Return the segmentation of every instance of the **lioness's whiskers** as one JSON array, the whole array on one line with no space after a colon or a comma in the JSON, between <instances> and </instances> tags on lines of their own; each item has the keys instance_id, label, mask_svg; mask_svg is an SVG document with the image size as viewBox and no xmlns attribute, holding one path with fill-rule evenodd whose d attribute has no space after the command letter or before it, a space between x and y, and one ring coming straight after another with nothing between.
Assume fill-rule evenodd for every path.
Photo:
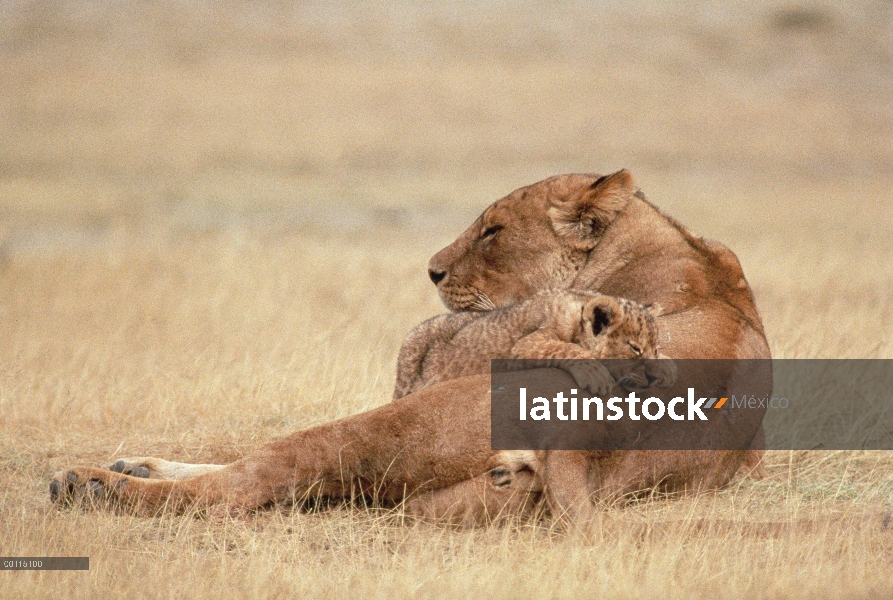
<instances>
[{"instance_id":1,"label":"lioness's whiskers","mask_svg":"<svg viewBox=\"0 0 893 600\"><path fill-rule=\"evenodd\" d=\"M478 306L483 310L492 310L496 308L495 304L493 303L485 293L481 292L476 293L477 300L474 304Z\"/></svg>"},{"instance_id":2,"label":"lioness's whiskers","mask_svg":"<svg viewBox=\"0 0 893 600\"><path fill-rule=\"evenodd\" d=\"M482 304L480 300L474 300L469 306L470 309L477 310L484 312L487 310Z\"/></svg>"},{"instance_id":3,"label":"lioness's whiskers","mask_svg":"<svg viewBox=\"0 0 893 600\"><path fill-rule=\"evenodd\" d=\"M478 310L482 312L487 312L493 309L493 306L480 299L478 299L471 303L469 307Z\"/></svg>"}]
</instances>

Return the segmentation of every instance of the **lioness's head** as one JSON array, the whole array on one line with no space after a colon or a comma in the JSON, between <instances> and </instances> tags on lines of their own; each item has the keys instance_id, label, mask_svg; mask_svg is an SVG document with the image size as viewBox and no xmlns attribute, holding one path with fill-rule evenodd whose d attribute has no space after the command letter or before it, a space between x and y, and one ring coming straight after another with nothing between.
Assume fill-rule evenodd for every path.
<instances>
[{"instance_id":1,"label":"lioness's head","mask_svg":"<svg viewBox=\"0 0 893 600\"><path fill-rule=\"evenodd\" d=\"M592 352L597 357L619 359L656 359L659 355L659 342L657 325L655 319L660 310L658 305L643 306L628 299L602 295L598 295L583 306L581 322L581 345Z\"/></svg>"},{"instance_id":2,"label":"lioness's head","mask_svg":"<svg viewBox=\"0 0 893 600\"><path fill-rule=\"evenodd\" d=\"M517 190L492 204L457 240L433 256L428 265L430 279L434 282L445 305L452 311L486 310L519 302L544 289L567 287L618 212L623 210L636 189L628 171L622 170L610 175L559 175Z\"/></svg>"}]
</instances>

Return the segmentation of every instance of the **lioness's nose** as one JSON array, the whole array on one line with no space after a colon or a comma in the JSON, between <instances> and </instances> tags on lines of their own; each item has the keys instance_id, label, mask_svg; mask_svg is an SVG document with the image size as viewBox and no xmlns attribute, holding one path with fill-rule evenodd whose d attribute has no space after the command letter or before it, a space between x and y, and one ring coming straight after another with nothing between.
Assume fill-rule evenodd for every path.
<instances>
[{"instance_id":1,"label":"lioness's nose","mask_svg":"<svg viewBox=\"0 0 893 600\"><path fill-rule=\"evenodd\" d=\"M436 285L444 279L446 275L446 271L442 270L430 269L429 267L428 272L429 276L433 283Z\"/></svg>"}]
</instances>

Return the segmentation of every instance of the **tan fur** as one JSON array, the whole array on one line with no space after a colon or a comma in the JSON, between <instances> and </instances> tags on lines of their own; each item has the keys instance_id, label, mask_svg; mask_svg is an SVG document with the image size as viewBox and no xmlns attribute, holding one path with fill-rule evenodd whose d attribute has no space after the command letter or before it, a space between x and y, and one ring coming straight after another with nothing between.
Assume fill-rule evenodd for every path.
<instances>
[{"instance_id":1,"label":"tan fur","mask_svg":"<svg viewBox=\"0 0 893 600\"><path fill-rule=\"evenodd\" d=\"M608 176L570 175L554 177L515 192L493 204L464 234L432 258L428 268L446 305L453 310L478 310L518 303L545 289L566 288L590 290L643 303L660 303L664 310L657 319L662 350L669 358L769 358L769 351L754 301L735 256L719 243L704 241L645 201L637 192L627 171ZM99 494L130 511L144 513L217 505L236 512L307 495L346 497L358 492L397 500L472 479L484 473L489 459L489 376L479 375L438 383L374 410L299 432L265 446L250 456L218 470L180 481L144 479L95 468L75 468L55 475L50 494L59 501L81 494ZM600 452L594 459L601 486L620 494L658 487L670 491L717 489L727 483L743 463L745 451ZM762 416L755 410L750 421L729 426L719 419L714 425L722 435L755 436Z\"/></svg>"},{"instance_id":2,"label":"tan fur","mask_svg":"<svg viewBox=\"0 0 893 600\"><path fill-rule=\"evenodd\" d=\"M485 299L488 304L498 306L517 302L518 297L558 280L569 281L571 286L626 296L644 302L659 302L685 336L680 339L668 330L660 342L669 354L682 358L722 358L769 357L768 350L751 293L735 255L720 243L693 237L687 229L649 205L633 185L628 172L621 171L610 176L598 178L582 192L574 191L587 176L562 176L517 191L491 206L455 243L434 256L428 265L445 305L456 310L480 310L479 301L468 303L467 298ZM613 453L606 459L603 453L571 451L547 452L520 451L496 453L487 465L500 475L492 480L479 479L477 489L489 484L509 498L517 493L512 473L534 473L537 486L543 486L553 512L580 514L592 506L588 500L600 485L600 465L616 465L624 454L633 470L648 471L648 462L668 463L666 454L645 452ZM752 450L740 456L740 469L758 479L764 476L761 450ZM613 481L599 490L601 499L608 501L636 489ZM607 228L617 218L627 220L631 203L640 221L618 235ZM705 323L700 340L684 326L696 316ZM475 488L462 510L474 514L474 500L484 494ZM617 277L614 271L624 272L634 264L639 278ZM533 262L539 253L547 255L548 269L537 268ZM641 236L639 224L654 224L651 236ZM532 195L531 188L552 187L548 195ZM584 254L589 253L588 268L577 268ZM668 246L677 250L666 257L659 254ZM616 349L603 348L602 358L611 356ZM592 254L603 253L602 260L592 264ZM762 443L762 429L755 435L758 448ZM742 347L741 333L753 338ZM513 282L501 274L518 273ZM723 326L732 315L734 324L727 329ZM522 267L506 268L519 262Z\"/></svg>"},{"instance_id":3,"label":"tan fur","mask_svg":"<svg viewBox=\"0 0 893 600\"><path fill-rule=\"evenodd\" d=\"M519 304L483 313L465 313L441 315L424 322L409 333L399 353L394 400L434 383L463 376L490 372L490 359L534 359L533 363L525 362L527 366L558 366L570 372L580 386L594 393L607 394L621 377L646 388L650 380L660 387L665 387L675 382L675 369L671 361L640 363L634 359L661 359L653 307L645 307L629 300L578 290L555 290L542 292ZM628 359L628 361L607 361L607 367L592 359ZM561 359L588 359L584 362L567 363ZM635 372L639 364L647 365L647 372Z\"/></svg>"},{"instance_id":4,"label":"tan fur","mask_svg":"<svg viewBox=\"0 0 893 600\"><path fill-rule=\"evenodd\" d=\"M534 517L542 511L542 488L537 475L530 470L522 469L512 473L510 485L495 486L489 473L467 479L453 485L417 495L404 504L405 515L428 521L465 527L475 526Z\"/></svg>"},{"instance_id":5,"label":"tan fur","mask_svg":"<svg viewBox=\"0 0 893 600\"><path fill-rule=\"evenodd\" d=\"M522 303L484 313L464 313L440 315L422 323L409 333L399 353L394 400L435 383L463 376L490 372L490 359L526 359L523 366L558 367L570 373L579 386L599 395L607 395L619 382L642 388L652 383L659 387L671 386L677 376L672 360L640 362L634 359L667 358L659 353L657 329L654 318L658 307L645 307L629 300L579 290L552 290L539 293ZM495 486L487 475L430 492L406 503L407 513L442 522L463 525L492 522L504 515L532 515L537 511L542 479L540 461L545 460L545 453L513 453L499 452L488 463L491 473L505 473ZM628 359L609 361L604 365L595 359ZM550 505L556 505L549 493ZM566 359L582 359L570 363Z\"/></svg>"},{"instance_id":6,"label":"tan fur","mask_svg":"<svg viewBox=\"0 0 893 600\"><path fill-rule=\"evenodd\" d=\"M592 519L594 511L593 500L612 501L616 498L605 498L598 488L598 452L584 451L570 451L516 450L496 452L488 462L490 479L489 483L494 489L493 497L511 497L535 488L545 491L545 499L552 514L575 524L584 524ZM479 504L472 498L465 510L466 513L481 512Z\"/></svg>"}]
</instances>

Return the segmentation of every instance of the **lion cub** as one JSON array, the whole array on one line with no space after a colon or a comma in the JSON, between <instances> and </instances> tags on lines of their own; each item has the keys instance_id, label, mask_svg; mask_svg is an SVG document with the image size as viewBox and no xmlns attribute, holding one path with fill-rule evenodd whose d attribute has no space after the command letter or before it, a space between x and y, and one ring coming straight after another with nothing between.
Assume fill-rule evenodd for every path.
<instances>
[{"instance_id":1,"label":"lion cub","mask_svg":"<svg viewBox=\"0 0 893 600\"><path fill-rule=\"evenodd\" d=\"M491 358L532 358L537 366L557 366L568 371L580 386L599 394L607 394L617 382L629 387L670 386L676 381L676 368L672 360L647 361L643 372L627 368L622 360L608 361L609 368L596 360L575 363L555 362L564 359L632 359L667 358L659 353L657 329L654 318L659 310L653 306L646 307L629 300L586 291L561 290L542 292L517 305L482 313L444 314L424 322L409 333L399 353L394 400L443 380L489 372ZM580 461L586 453L573 452L553 454L537 451L496 452L489 460L487 473L426 494L406 503L406 513L419 517L462 524L483 524L501 515L528 514L536 510L536 499L544 492L553 510L567 504L568 491L574 496L586 487L572 484L573 478L560 477L563 468L550 469L552 476L546 476L546 462L551 467L560 456ZM547 479L555 488L554 492L542 483Z\"/></svg>"},{"instance_id":2,"label":"lion cub","mask_svg":"<svg viewBox=\"0 0 893 600\"><path fill-rule=\"evenodd\" d=\"M536 366L557 366L569 372L579 385L593 393L608 394L618 381L631 387L668 386L676 381L675 366L671 360L649 361L642 372L635 372L636 363L608 361L608 366L592 359L643 359L666 358L659 354L655 306L646 307L627 299L578 290L554 290L540 293L518 305L481 313L444 314L425 321L409 333L399 352L394 400L440 381L489 372L491 359L534 359ZM561 359L591 359L584 362L563 363Z\"/></svg>"}]
</instances>

